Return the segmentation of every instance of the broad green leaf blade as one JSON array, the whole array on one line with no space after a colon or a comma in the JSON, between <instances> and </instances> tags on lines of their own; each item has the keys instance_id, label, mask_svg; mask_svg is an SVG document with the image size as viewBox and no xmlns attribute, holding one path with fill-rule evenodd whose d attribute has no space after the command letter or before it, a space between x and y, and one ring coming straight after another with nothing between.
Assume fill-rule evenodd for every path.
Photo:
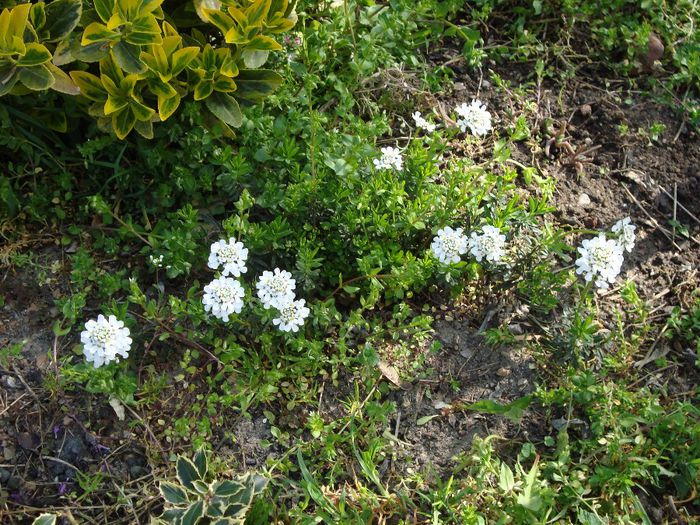
<instances>
[{"instance_id":1,"label":"broad green leaf blade","mask_svg":"<svg viewBox=\"0 0 700 525\"><path fill-rule=\"evenodd\" d=\"M75 96L80 94L80 90L78 87L66 73L51 63L46 65L56 80L50 89L66 94Z\"/></svg>"},{"instance_id":2,"label":"broad green leaf blade","mask_svg":"<svg viewBox=\"0 0 700 525\"><path fill-rule=\"evenodd\" d=\"M234 98L224 93L215 92L205 99L205 103L207 107L214 115L225 123L236 128L241 126L243 121L243 116L238 103Z\"/></svg>"},{"instance_id":3,"label":"broad green leaf blade","mask_svg":"<svg viewBox=\"0 0 700 525\"><path fill-rule=\"evenodd\" d=\"M49 33L49 42L55 42L65 39L77 26L80 20L82 13L82 4L81 0L55 0L46 5L46 14L47 22L43 30Z\"/></svg>"},{"instance_id":4,"label":"broad green leaf blade","mask_svg":"<svg viewBox=\"0 0 700 525\"><path fill-rule=\"evenodd\" d=\"M32 522L32 525L56 525L57 516L53 514L42 514Z\"/></svg>"},{"instance_id":5,"label":"broad green leaf blade","mask_svg":"<svg viewBox=\"0 0 700 525\"><path fill-rule=\"evenodd\" d=\"M202 480L194 464L187 458L181 456L178 457L176 465L177 477L181 484L187 489L194 490L193 481L198 480Z\"/></svg>"},{"instance_id":6,"label":"broad green leaf blade","mask_svg":"<svg viewBox=\"0 0 700 525\"><path fill-rule=\"evenodd\" d=\"M18 75L19 80L23 85L32 90L39 91L49 89L54 84L55 80L48 68L44 65L40 65L36 66L20 68Z\"/></svg>"},{"instance_id":7,"label":"broad green leaf blade","mask_svg":"<svg viewBox=\"0 0 700 525\"><path fill-rule=\"evenodd\" d=\"M236 79L238 89L236 92L236 98L253 103L258 102L271 94L281 86L283 79L279 74L271 70L261 69L241 69Z\"/></svg>"},{"instance_id":8,"label":"broad green leaf blade","mask_svg":"<svg viewBox=\"0 0 700 525\"><path fill-rule=\"evenodd\" d=\"M100 79L90 73L83 71L70 71L70 76L78 87L81 94L87 98L96 102L105 102L107 98L107 93Z\"/></svg>"},{"instance_id":9,"label":"broad green leaf blade","mask_svg":"<svg viewBox=\"0 0 700 525\"><path fill-rule=\"evenodd\" d=\"M179 505L187 502L187 495L185 491L181 488L175 484L170 482L162 482L160 485L160 491L166 501L167 502L175 505Z\"/></svg>"},{"instance_id":10,"label":"broad green leaf blade","mask_svg":"<svg viewBox=\"0 0 700 525\"><path fill-rule=\"evenodd\" d=\"M130 133L136 123L136 119L131 110L128 107L123 110L111 115L111 121L113 129L117 137L122 140Z\"/></svg>"},{"instance_id":11,"label":"broad green leaf blade","mask_svg":"<svg viewBox=\"0 0 700 525\"><path fill-rule=\"evenodd\" d=\"M50 61L52 56L48 49L44 45L34 42L26 44L26 50L24 55L20 57L17 63L18 66L27 67L40 65Z\"/></svg>"},{"instance_id":12,"label":"broad green leaf blade","mask_svg":"<svg viewBox=\"0 0 700 525\"><path fill-rule=\"evenodd\" d=\"M117 65L125 72L135 74L144 72L147 68L140 59L140 54L141 50L138 46L122 41L115 45L112 49L112 54Z\"/></svg>"},{"instance_id":13,"label":"broad green leaf blade","mask_svg":"<svg viewBox=\"0 0 700 525\"><path fill-rule=\"evenodd\" d=\"M206 454L204 450L200 449L196 453L193 459L193 463L195 466L199 474L201 479L204 479L207 473L208 469L208 460Z\"/></svg>"},{"instance_id":14,"label":"broad green leaf blade","mask_svg":"<svg viewBox=\"0 0 700 525\"><path fill-rule=\"evenodd\" d=\"M265 50L260 50L248 48L243 50L242 56L243 60L246 67L252 69L256 69L260 67L265 64L269 57L269 51Z\"/></svg>"},{"instance_id":15,"label":"broad green leaf blade","mask_svg":"<svg viewBox=\"0 0 700 525\"><path fill-rule=\"evenodd\" d=\"M200 500L192 504L186 511L182 517L181 525L195 525L200 518L204 515L204 502Z\"/></svg>"}]
</instances>

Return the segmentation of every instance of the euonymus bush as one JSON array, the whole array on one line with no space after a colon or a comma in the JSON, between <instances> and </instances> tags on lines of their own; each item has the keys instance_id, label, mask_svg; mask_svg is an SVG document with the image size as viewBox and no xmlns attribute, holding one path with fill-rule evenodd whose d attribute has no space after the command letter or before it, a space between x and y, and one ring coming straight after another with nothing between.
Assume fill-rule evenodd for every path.
<instances>
[{"instance_id":1,"label":"euonymus bush","mask_svg":"<svg viewBox=\"0 0 700 525\"><path fill-rule=\"evenodd\" d=\"M274 71L262 69L271 51L283 49L273 36L289 30L296 24L295 2L286 0L217 0L173 1L163 5L163 0L98 0L83 3L79 0L55 0L51 2L23 3L0 12L0 95L32 95L50 89L80 98L82 108L97 120L102 129L112 128L121 140L134 130L146 138L153 138L153 123L166 120L177 110L183 98L191 96L195 101L202 102L211 113L226 125L236 127L242 124L240 105L255 103L276 89L283 79ZM66 114L62 114L48 123L57 130L65 130L67 126Z\"/></svg>"}]
</instances>

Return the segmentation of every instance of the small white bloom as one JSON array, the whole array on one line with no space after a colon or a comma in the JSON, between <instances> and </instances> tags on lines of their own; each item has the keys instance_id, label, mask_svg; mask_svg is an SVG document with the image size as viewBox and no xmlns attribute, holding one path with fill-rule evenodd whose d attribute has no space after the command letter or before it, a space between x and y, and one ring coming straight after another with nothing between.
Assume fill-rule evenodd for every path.
<instances>
[{"instance_id":1,"label":"small white bloom","mask_svg":"<svg viewBox=\"0 0 700 525\"><path fill-rule=\"evenodd\" d=\"M279 310L278 317L273 319L273 324L279 327L279 329L286 332L290 331L297 332L304 323L310 312L309 308L305 306L305 302L304 298L299 300L290 302L281 308Z\"/></svg>"},{"instance_id":2,"label":"small white bloom","mask_svg":"<svg viewBox=\"0 0 700 525\"><path fill-rule=\"evenodd\" d=\"M459 117L456 123L463 133L469 128L474 135L482 136L488 133L492 128L492 117L490 113L486 108L486 104L475 98L470 104L463 103L455 109Z\"/></svg>"},{"instance_id":3,"label":"small white bloom","mask_svg":"<svg viewBox=\"0 0 700 525\"><path fill-rule=\"evenodd\" d=\"M152 255L149 256L149 261L154 268L162 268L163 266L164 255L160 255L156 257Z\"/></svg>"},{"instance_id":4,"label":"small white bloom","mask_svg":"<svg viewBox=\"0 0 700 525\"><path fill-rule=\"evenodd\" d=\"M206 311L225 322L229 321L229 316L233 313L240 313L244 305L243 299L245 295L244 290L239 281L229 277L220 277L212 281L204 287L203 304Z\"/></svg>"},{"instance_id":5,"label":"small white bloom","mask_svg":"<svg viewBox=\"0 0 700 525\"><path fill-rule=\"evenodd\" d=\"M101 313L96 320L88 320L85 325L85 330L81 332L81 341L83 345L83 353L86 361L91 362L95 368L119 360L119 356L127 359L132 341L129 329L125 327L123 322L111 314L107 319Z\"/></svg>"},{"instance_id":6,"label":"small white bloom","mask_svg":"<svg viewBox=\"0 0 700 525\"><path fill-rule=\"evenodd\" d=\"M505 254L504 248L506 239L505 235L501 234L499 228L487 225L482 228L482 234L472 233L468 242L470 252L479 263L484 259L493 263L498 263Z\"/></svg>"},{"instance_id":7,"label":"small white bloom","mask_svg":"<svg viewBox=\"0 0 700 525\"><path fill-rule=\"evenodd\" d=\"M400 172L403 168L403 158L399 149L392 147L381 148L382 157L378 159L374 159L373 161L375 168L380 170L394 168Z\"/></svg>"},{"instance_id":8,"label":"small white bloom","mask_svg":"<svg viewBox=\"0 0 700 525\"><path fill-rule=\"evenodd\" d=\"M257 294L262 302L265 309L272 307L280 309L293 301L295 296L294 290L295 288L295 280L290 277L292 273L275 268L273 272L268 271L264 271L257 284Z\"/></svg>"},{"instance_id":9,"label":"small white bloom","mask_svg":"<svg viewBox=\"0 0 700 525\"><path fill-rule=\"evenodd\" d=\"M628 252L631 252L635 245L636 236L635 234L636 226L631 223L630 216L620 220L611 228L613 233L617 234L617 240L621 247Z\"/></svg>"},{"instance_id":10,"label":"small white bloom","mask_svg":"<svg viewBox=\"0 0 700 525\"><path fill-rule=\"evenodd\" d=\"M430 133L434 132L437 128L436 124L432 123L425 119L419 111L417 111L412 114L412 116L415 122L417 128L422 129Z\"/></svg>"},{"instance_id":11,"label":"small white bloom","mask_svg":"<svg viewBox=\"0 0 700 525\"><path fill-rule=\"evenodd\" d=\"M455 230L447 226L438 231L431 244L431 249L435 257L442 263L446 264L453 263L457 263L461 260L460 256L467 252L467 238L463 233L463 228L458 228Z\"/></svg>"},{"instance_id":12,"label":"small white bloom","mask_svg":"<svg viewBox=\"0 0 700 525\"><path fill-rule=\"evenodd\" d=\"M233 237L228 240L220 240L212 244L208 264L209 268L216 270L223 266L222 273L223 276L232 275L237 278L248 270L245 265L248 255L248 249L244 247L243 243L236 241Z\"/></svg>"},{"instance_id":13,"label":"small white bloom","mask_svg":"<svg viewBox=\"0 0 700 525\"><path fill-rule=\"evenodd\" d=\"M602 233L591 239L584 240L578 250L580 256L575 263L577 267L576 274L584 274L585 280L589 282L595 279L596 284L599 288L607 289L610 283L614 282L615 278L619 275L624 258L622 246L614 240L606 239L605 235Z\"/></svg>"}]
</instances>

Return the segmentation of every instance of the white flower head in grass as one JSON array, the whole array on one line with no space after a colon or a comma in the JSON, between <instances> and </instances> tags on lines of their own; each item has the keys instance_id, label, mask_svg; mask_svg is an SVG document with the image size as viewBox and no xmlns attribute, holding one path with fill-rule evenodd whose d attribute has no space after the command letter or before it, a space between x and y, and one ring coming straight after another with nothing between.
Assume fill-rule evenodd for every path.
<instances>
[{"instance_id":1,"label":"white flower head in grass","mask_svg":"<svg viewBox=\"0 0 700 525\"><path fill-rule=\"evenodd\" d=\"M453 263L458 263L461 259L461 255L467 252L467 238L463 233L463 228L452 229L449 225L438 231L431 244L431 250L435 257L442 263L446 264Z\"/></svg>"},{"instance_id":2,"label":"white flower head in grass","mask_svg":"<svg viewBox=\"0 0 700 525\"><path fill-rule=\"evenodd\" d=\"M209 268L216 270L222 267L222 276L232 275L237 278L248 270L245 265L248 255L248 249L244 246L242 242L236 241L233 237L228 240L220 240L212 244L208 264Z\"/></svg>"},{"instance_id":3,"label":"white flower head in grass","mask_svg":"<svg viewBox=\"0 0 700 525\"><path fill-rule=\"evenodd\" d=\"M456 123L463 133L469 128L473 135L482 136L488 133L492 128L492 118L491 113L486 109L486 105L479 100L475 99L469 104L463 103L455 109L459 117Z\"/></svg>"},{"instance_id":4,"label":"white flower head in grass","mask_svg":"<svg viewBox=\"0 0 700 525\"><path fill-rule=\"evenodd\" d=\"M275 268L273 272L268 271L264 271L257 284L257 294L266 310L272 307L280 310L285 306L294 301L295 295L294 291L296 282L292 277L290 272Z\"/></svg>"},{"instance_id":5,"label":"white flower head in grass","mask_svg":"<svg viewBox=\"0 0 700 525\"><path fill-rule=\"evenodd\" d=\"M119 360L119 356L127 358L132 342L129 329L125 327L123 322L111 314L107 319L101 313L96 320L90 320L86 322L85 329L81 334L81 341L83 345L83 353L86 361L91 362L95 368Z\"/></svg>"},{"instance_id":6,"label":"white flower head in grass","mask_svg":"<svg viewBox=\"0 0 700 525\"><path fill-rule=\"evenodd\" d=\"M301 300L291 301L281 308L278 308L279 312L277 317L273 319L273 324L277 326L281 330L287 332L297 332L304 323L310 312L309 308L305 306L305 299L299 299Z\"/></svg>"},{"instance_id":7,"label":"white flower head in grass","mask_svg":"<svg viewBox=\"0 0 700 525\"><path fill-rule=\"evenodd\" d=\"M382 156L378 159L374 159L373 161L375 168L380 170L393 168L399 171L403 170L403 158L399 149L392 147L385 147L381 149Z\"/></svg>"},{"instance_id":8,"label":"white flower head in grass","mask_svg":"<svg viewBox=\"0 0 700 525\"><path fill-rule=\"evenodd\" d=\"M437 125L425 119L419 111L417 111L412 114L412 116L415 122L417 128L424 130L429 133L435 132Z\"/></svg>"},{"instance_id":9,"label":"white flower head in grass","mask_svg":"<svg viewBox=\"0 0 700 525\"><path fill-rule=\"evenodd\" d=\"M601 233L596 237L584 240L578 250L580 257L575 261L577 274L583 274L586 281L589 282L595 280L596 285L600 288L605 289L609 288L609 283L613 283L620 272L623 261L623 248L617 241L608 239Z\"/></svg>"},{"instance_id":10,"label":"white flower head in grass","mask_svg":"<svg viewBox=\"0 0 700 525\"><path fill-rule=\"evenodd\" d=\"M482 233L480 234L473 232L468 240L469 250L471 254L475 257L478 262L484 260L494 263L499 263L505 254L504 248L506 241L505 235L501 234L499 228L487 225L482 228Z\"/></svg>"},{"instance_id":11,"label":"white flower head in grass","mask_svg":"<svg viewBox=\"0 0 700 525\"><path fill-rule=\"evenodd\" d=\"M630 217L625 218L620 220L613 225L612 232L617 235L617 242L622 248L628 252L631 252L635 245L636 236L635 232L636 226L631 223Z\"/></svg>"},{"instance_id":12,"label":"white flower head in grass","mask_svg":"<svg viewBox=\"0 0 700 525\"><path fill-rule=\"evenodd\" d=\"M225 322L229 321L229 316L234 313L240 313L244 305L243 299L245 295L245 291L239 281L229 277L220 277L212 281L204 287L203 304L206 311Z\"/></svg>"}]
</instances>

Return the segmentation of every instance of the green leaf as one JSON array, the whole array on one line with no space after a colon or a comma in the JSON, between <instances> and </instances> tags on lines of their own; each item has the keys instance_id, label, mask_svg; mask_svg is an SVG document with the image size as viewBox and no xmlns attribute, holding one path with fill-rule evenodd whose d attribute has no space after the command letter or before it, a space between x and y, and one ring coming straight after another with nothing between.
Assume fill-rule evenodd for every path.
<instances>
[{"instance_id":1,"label":"green leaf","mask_svg":"<svg viewBox=\"0 0 700 525\"><path fill-rule=\"evenodd\" d=\"M207 473L208 469L208 460L206 454L204 450L200 449L196 453L193 459L193 463L199 473L200 479L204 479Z\"/></svg>"},{"instance_id":2,"label":"green leaf","mask_svg":"<svg viewBox=\"0 0 700 525\"><path fill-rule=\"evenodd\" d=\"M198 480L202 480L194 464L187 458L181 456L178 457L176 465L177 477L181 484L186 488L190 490L194 490L193 481Z\"/></svg>"},{"instance_id":3,"label":"green leaf","mask_svg":"<svg viewBox=\"0 0 700 525\"><path fill-rule=\"evenodd\" d=\"M34 42L26 44L26 49L25 54L18 59L17 65L25 67L30 66L35 66L46 63L51 60L52 56L48 49L44 45Z\"/></svg>"},{"instance_id":4,"label":"green leaf","mask_svg":"<svg viewBox=\"0 0 700 525\"><path fill-rule=\"evenodd\" d=\"M49 33L49 42L54 42L65 39L77 26L80 20L82 13L82 4L81 0L54 0L46 6L46 12L47 24L43 29Z\"/></svg>"},{"instance_id":5,"label":"green leaf","mask_svg":"<svg viewBox=\"0 0 700 525\"><path fill-rule=\"evenodd\" d=\"M230 497L235 495L244 490L245 486L238 482L229 480L225 480L217 484L217 485L214 491L215 495L221 497Z\"/></svg>"},{"instance_id":6,"label":"green leaf","mask_svg":"<svg viewBox=\"0 0 700 525\"><path fill-rule=\"evenodd\" d=\"M283 79L279 74L273 71L264 69L241 69L236 79L238 89L236 92L236 98L252 102L258 102L272 93L281 86Z\"/></svg>"},{"instance_id":7,"label":"green leaf","mask_svg":"<svg viewBox=\"0 0 700 525\"><path fill-rule=\"evenodd\" d=\"M108 29L105 25L95 22L93 22L85 28L81 41L81 45L85 46L96 43L105 42L118 42L121 38L121 33Z\"/></svg>"},{"instance_id":8,"label":"green leaf","mask_svg":"<svg viewBox=\"0 0 700 525\"><path fill-rule=\"evenodd\" d=\"M14 87L18 81L17 68L13 67L5 70L0 70L0 97L10 92Z\"/></svg>"},{"instance_id":9,"label":"green leaf","mask_svg":"<svg viewBox=\"0 0 700 525\"><path fill-rule=\"evenodd\" d=\"M100 42L83 46L80 39L78 38L71 41L70 48L70 53L73 58L69 61L76 60L89 63L97 62L107 56L109 52L110 46L109 42ZM56 61L56 65L63 65Z\"/></svg>"},{"instance_id":10,"label":"green leaf","mask_svg":"<svg viewBox=\"0 0 700 525\"><path fill-rule=\"evenodd\" d=\"M50 88L61 93L75 96L80 94L80 90L78 87L66 73L53 64L51 63L46 65L56 80Z\"/></svg>"},{"instance_id":11,"label":"green leaf","mask_svg":"<svg viewBox=\"0 0 700 525\"><path fill-rule=\"evenodd\" d=\"M195 525L198 520L204 515L204 502L200 500L190 505L182 517L181 525Z\"/></svg>"},{"instance_id":12,"label":"green leaf","mask_svg":"<svg viewBox=\"0 0 700 525\"><path fill-rule=\"evenodd\" d=\"M127 73L141 73L146 70L146 66L140 59L141 50L138 46L122 41L121 41L112 48L112 56L119 67Z\"/></svg>"},{"instance_id":13,"label":"green leaf","mask_svg":"<svg viewBox=\"0 0 700 525\"><path fill-rule=\"evenodd\" d=\"M57 518L57 516L53 514L42 514L32 522L32 525L55 525Z\"/></svg>"},{"instance_id":14,"label":"green leaf","mask_svg":"<svg viewBox=\"0 0 700 525\"><path fill-rule=\"evenodd\" d=\"M32 4L29 15L29 19L32 26L37 32L41 30L46 22L46 6L44 2L37 2L39 3Z\"/></svg>"},{"instance_id":15,"label":"green leaf","mask_svg":"<svg viewBox=\"0 0 700 525\"><path fill-rule=\"evenodd\" d=\"M6 177L0 175L0 216L14 217L19 213L20 207L20 203L16 195L13 190L10 180Z\"/></svg>"},{"instance_id":16,"label":"green leaf","mask_svg":"<svg viewBox=\"0 0 700 525\"><path fill-rule=\"evenodd\" d=\"M501 463L500 469L499 482L499 486L504 492L508 492L512 491L515 485L514 475L512 471L509 466L505 463Z\"/></svg>"},{"instance_id":17,"label":"green leaf","mask_svg":"<svg viewBox=\"0 0 700 525\"><path fill-rule=\"evenodd\" d=\"M19 69L18 77L20 82L25 86L30 89L37 91L48 89L54 84L55 80L48 68L44 65L37 65L39 66L25 67Z\"/></svg>"},{"instance_id":18,"label":"green leaf","mask_svg":"<svg viewBox=\"0 0 700 525\"><path fill-rule=\"evenodd\" d=\"M108 22L114 12L115 4L115 0L93 0L94 7L98 15L104 23Z\"/></svg>"},{"instance_id":19,"label":"green leaf","mask_svg":"<svg viewBox=\"0 0 700 525\"><path fill-rule=\"evenodd\" d=\"M94 75L90 73L82 71L70 71L70 76L78 87L81 94L90 100L97 102L105 102L107 98L107 93L100 79Z\"/></svg>"},{"instance_id":20,"label":"green leaf","mask_svg":"<svg viewBox=\"0 0 700 525\"><path fill-rule=\"evenodd\" d=\"M197 13L201 20L205 22L209 21L206 14L205 10L220 10L221 6L221 2L218 0L194 0L194 6Z\"/></svg>"},{"instance_id":21,"label":"green leaf","mask_svg":"<svg viewBox=\"0 0 700 525\"><path fill-rule=\"evenodd\" d=\"M507 417L515 422L519 421L532 400L532 396L525 396L507 404L503 405L491 400L482 400L464 407L465 409L493 414L502 415Z\"/></svg>"},{"instance_id":22,"label":"green leaf","mask_svg":"<svg viewBox=\"0 0 700 525\"><path fill-rule=\"evenodd\" d=\"M243 51L242 56L244 63L247 68L256 69L264 65L269 57L269 51L252 49L246 47Z\"/></svg>"},{"instance_id":23,"label":"green leaf","mask_svg":"<svg viewBox=\"0 0 700 525\"><path fill-rule=\"evenodd\" d=\"M247 48L250 49L265 51L277 51L283 49L281 45L274 39L270 37L263 35L256 35L248 44Z\"/></svg>"},{"instance_id":24,"label":"green leaf","mask_svg":"<svg viewBox=\"0 0 700 525\"><path fill-rule=\"evenodd\" d=\"M121 111L112 114L111 121L113 129L117 137L122 140L130 133L134 126L136 119L129 106Z\"/></svg>"},{"instance_id":25,"label":"green leaf","mask_svg":"<svg viewBox=\"0 0 700 525\"><path fill-rule=\"evenodd\" d=\"M266 21L271 4L271 0L256 0L244 11L247 18L247 25L253 27L258 26L262 26L263 22Z\"/></svg>"},{"instance_id":26,"label":"green leaf","mask_svg":"<svg viewBox=\"0 0 700 525\"><path fill-rule=\"evenodd\" d=\"M195 59L199 52L199 47L187 47L177 50L172 56L172 64L171 73L174 77L177 75Z\"/></svg>"},{"instance_id":27,"label":"green leaf","mask_svg":"<svg viewBox=\"0 0 700 525\"><path fill-rule=\"evenodd\" d=\"M238 103L233 97L224 93L215 92L206 99L205 103L207 107L214 115L225 123L236 128L241 126L243 121L243 116Z\"/></svg>"},{"instance_id":28,"label":"green leaf","mask_svg":"<svg viewBox=\"0 0 700 525\"><path fill-rule=\"evenodd\" d=\"M140 46L153 44L154 45L161 45L163 42L160 27L157 22L156 18L152 15L147 15L136 20L132 23L130 32L126 33L124 39L128 43Z\"/></svg>"},{"instance_id":29,"label":"green leaf","mask_svg":"<svg viewBox=\"0 0 700 525\"><path fill-rule=\"evenodd\" d=\"M435 414L431 415L423 416L416 421L417 426L422 426L426 424L433 419L440 416L440 414Z\"/></svg>"},{"instance_id":30,"label":"green leaf","mask_svg":"<svg viewBox=\"0 0 700 525\"><path fill-rule=\"evenodd\" d=\"M187 493L181 488L174 483L166 482L162 482L160 485L160 491L166 501L167 502L175 505L179 505L187 502Z\"/></svg>"}]
</instances>

